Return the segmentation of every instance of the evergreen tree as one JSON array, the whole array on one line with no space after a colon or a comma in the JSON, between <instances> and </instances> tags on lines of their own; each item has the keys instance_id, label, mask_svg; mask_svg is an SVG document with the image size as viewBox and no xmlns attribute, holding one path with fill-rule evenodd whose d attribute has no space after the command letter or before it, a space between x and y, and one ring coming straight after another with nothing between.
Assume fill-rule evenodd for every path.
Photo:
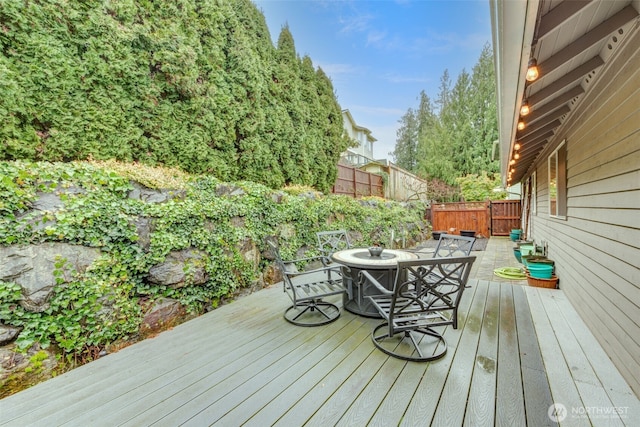
<instances>
[{"instance_id":1,"label":"evergreen tree","mask_svg":"<svg viewBox=\"0 0 640 427\"><path fill-rule=\"evenodd\" d=\"M300 61L288 28L283 29L276 48L271 41L264 17L250 0L177 0L169 3L141 0L74 2L43 0L35 2L3 1L0 16L0 159L67 161L92 157L177 166L190 172L211 174L221 179L251 179L277 188L287 183L314 185L326 191L333 183L340 152L346 147L342 137L340 110L330 80L314 69L310 58Z\"/></svg>"},{"instance_id":2,"label":"evergreen tree","mask_svg":"<svg viewBox=\"0 0 640 427\"><path fill-rule=\"evenodd\" d=\"M397 137L395 147L392 154L397 165L404 169L412 172L416 172L418 159L417 153L418 141L418 120L414 111L410 107L399 121L401 125L397 132Z\"/></svg>"},{"instance_id":3,"label":"evergreen tree","mask_svg":"<svg viewBox=\"0 0 640 427\"><path fill-rule=\"evenodd\" d=\"M473 69L471 81L471 90L473 95L470 99L471 117L475 137L469 151L470 166L469 173L480 175L482 172L493 173L499 172L499 162L492 159L493 144L498 138L496 88L492 47L487 43L484 47L476 64Z\"/></svg>"},{"instance_id":4,"label":"evergreen tree","mask_svg":"<svg viewBox=\"0 0 640 427\"><path fill-rule=\"evenodd\" d=\"M394 155L397 163L404 168L415 172L422 177L437 181L439 186L446 185L455 186L458 178L471 174L479 176L484 173L491 173L499 171L499 163L491 158L493 143L498 137L495 92L495 75L493 67L493 57L490 45L485 45L471 75L463 69L453 86L447 69L440 78L439 92L434 105L423 90L420 95L420 105L417 112L410 108L400 121L401 125L398 131ZM417 138L417 146L412 145L415 137Z\"/></svg>"}]
</instances>

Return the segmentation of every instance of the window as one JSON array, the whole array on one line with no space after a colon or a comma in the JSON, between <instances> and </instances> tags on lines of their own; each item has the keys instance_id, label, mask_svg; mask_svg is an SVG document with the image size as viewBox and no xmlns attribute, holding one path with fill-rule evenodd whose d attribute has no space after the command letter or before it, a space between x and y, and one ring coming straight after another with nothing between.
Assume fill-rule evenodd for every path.
<instances>
[{"instance_id":1,"label":"window","mask_svg":"<svg viewBox=\"0 0 640 427\"><path fill-rule=\"evenodd\" d=\"M566 217L566 195L567 191L566 186L566 146L564 140L562 143L548 158L549 174L548 188L549 194L549 215L555 217Z\"/></svg>"}]
</instances>

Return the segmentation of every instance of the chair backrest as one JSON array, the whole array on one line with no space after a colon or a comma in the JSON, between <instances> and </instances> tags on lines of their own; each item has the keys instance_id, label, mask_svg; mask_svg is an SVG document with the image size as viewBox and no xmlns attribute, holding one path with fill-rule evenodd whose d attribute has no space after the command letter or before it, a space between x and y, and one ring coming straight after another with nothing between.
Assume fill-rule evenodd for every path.
<instances>
[{"instance_id":1,"label":"chair backrest","mask_svg":"<svg viewBox=\"0 0 640 427\"><path fill-rule=\"evenodd\" d=\"M419 327L423 323L433 326L451 324L457 327L457 308L467 283L472 265L475 260L475 256L468 256L464 257L430 258L398 262L398 270L394 286L391 304L389 308L389 319L390 325L396 324L400 321L409 319L416 321L414 326ZM441 312L452 311L452 315L448 318L443 317ZM428 314L438 312L438 319L434 322L433 317Z\"/></svg>"},{"instance_id":2,"label":"chair backrest","mask_svg":"<svg viewBox=\"0 0 640 427\"><path fill-rule=\"evenodd\" d=\"M337 251L350 248L350 242L346 230L337 230L333 231L329 231L317 232L318 248L322 255L327 257Z\"/></svg>"},{"instance_id":3,"label":"chair backrest","mask_svg":"<svg viewBox=\"0 0 640 427\"><path fill-rule=\"evenodd\" d=\"M433 258L440 257L448 257L469 256L476 239L475 237L470 237L447 234L441 234L436 248L433 254Z\"/></svg>"},{"instance_id":4,"label":"chair backrest","mask_svg":"<svg viewBox=\"0 0 640 427\"><path fill-rule=\"evenodd\" d=\"M286 284L290 284L291 280L289 275L293 274L298 273L297 266L293 263L289 263L284 261L281 256L278 245L268 239L267 243L271 247L275 260L277 267L280 269L283 276L283 280Z\"/></svg>"}]
</instances>

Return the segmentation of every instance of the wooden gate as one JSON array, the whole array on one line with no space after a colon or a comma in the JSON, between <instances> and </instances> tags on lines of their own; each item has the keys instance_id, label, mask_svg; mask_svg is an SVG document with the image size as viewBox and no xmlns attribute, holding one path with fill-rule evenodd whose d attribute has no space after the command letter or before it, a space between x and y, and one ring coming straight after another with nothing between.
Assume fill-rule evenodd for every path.
<instances>
[{"instance_id":1,"label":"wooden gate","mask_svg":"<svg viewBox=\"0 0 640 427\"><path fill-rule=\"evenodd\" d=\"M501 236L508 236L511 229L520 228L521 205L519 200L502 200L498 201L472 202L433 204L425 216L431 223L434 231L443 231L453 234L460 234L461 230L475 231L477 237Z\"/></svg>"},{"instance_id":2,"label":"wooden gate","mask_svg":"<svg viewBox=\"0 0 640 427\"><path fill-rule=\"evenodd\" d=\"M442 231L452 234L460 234L460 230L472 230L476 232L476 236L481 237L490 237L490 203L488 202L469 202L453 203L435 204L431 206L431 217L433 230Z\"/></svg>"},{"instance_id":3,"label":"wooden gate","mask_svg":"<svg viewBox=\"0 0 640 427\"><path fill-rule=\"evenodd\" d=\"M491 231L493 236L508 236L512 228L513 229L521 229L521 204L520 200L500 200L500 201L491 201Z\"/></svg>"}]
</instances>

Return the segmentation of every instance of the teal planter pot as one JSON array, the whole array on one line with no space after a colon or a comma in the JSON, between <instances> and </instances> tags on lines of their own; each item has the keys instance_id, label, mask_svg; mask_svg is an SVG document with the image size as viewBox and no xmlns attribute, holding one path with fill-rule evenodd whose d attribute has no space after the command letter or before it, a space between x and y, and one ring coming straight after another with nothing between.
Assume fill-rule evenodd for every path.
<instances>
[{"instance_id":1,"label":"teal planter pot","mask_svg":"<svg viewBox=\"0 0 640 427\"><path fill-rule=\"evenodd\" d=\"M521 244L520 247L520 251L522 256L529 255L534 253L534 248L535 248L533 244Z\"/></svg>"},{"instance_id":2,"label":"teal planter pot","mask_svg":"<svg viewBox=\"0 0 640 427\"><path fill-rule=\"evenodd\" d=\"M513 248L514 255L518 262L522 263L522 259L520 249L518 248Z\"/></svg>"},{"instance_id":3,"label":"teal planter pot","mask_svg":"<svg viewBox=\"0 0 640 427\"><path fill-rule=\"evenodd\" d=\"M528 270L531 277L541 279L549 279L552 277L553 269L553 265L547 264L537 264L533 263L528 265Z\"/></svg>"}]
</instances>

